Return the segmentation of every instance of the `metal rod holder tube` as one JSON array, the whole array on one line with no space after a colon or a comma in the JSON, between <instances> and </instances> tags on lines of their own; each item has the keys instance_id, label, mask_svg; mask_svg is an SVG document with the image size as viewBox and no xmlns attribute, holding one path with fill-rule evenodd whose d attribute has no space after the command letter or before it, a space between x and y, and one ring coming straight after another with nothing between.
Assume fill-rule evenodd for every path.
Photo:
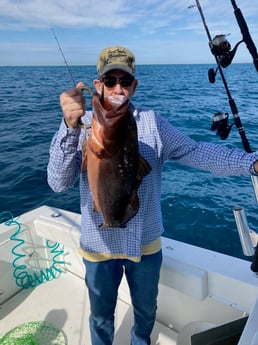
<instances>
[{"instance_id":1,"label":"metal rod holder tube","mask_svg":"<svg viewBox=\"0 0 258 345\"><path fill-rule=\"evenodd\" d=\"M252 182L255 195L257 203L258 203L258 176L254 175L252 175L251 178Z\"/></svg>"},{"instance_id":2,"label":"metal rod holder tube","mask_svg":"<svg viewBox=\"0 0 258 345\"><path fill-rule=\"evenodd\" d=\"M249 256L253 256L254 254L254 248L253 248L251 239L250 235L250 231L244 209L241 207L235 207L233 211L239 235L242 248L244 255Z\"/></svg>"}]
</instances>

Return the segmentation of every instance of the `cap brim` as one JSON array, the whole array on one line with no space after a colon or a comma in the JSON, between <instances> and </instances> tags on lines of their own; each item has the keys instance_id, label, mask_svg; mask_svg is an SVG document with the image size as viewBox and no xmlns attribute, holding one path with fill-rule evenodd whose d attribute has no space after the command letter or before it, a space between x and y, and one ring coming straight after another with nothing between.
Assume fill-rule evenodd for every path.
<instances>
[{"instance_id":1,"label":"cap brim","mask_svg":"<svg viewBox=\"0 0 258 345\"><path fill-rule=\"evenodd\" d=\"M127 66L123 64L110 64L106 66L99 72L99 76L102 76L108 72L112 70L117 70L115 69L121 70L133 76L134 76L134 71L130 68Z\"/></svg>"}]
</instances>

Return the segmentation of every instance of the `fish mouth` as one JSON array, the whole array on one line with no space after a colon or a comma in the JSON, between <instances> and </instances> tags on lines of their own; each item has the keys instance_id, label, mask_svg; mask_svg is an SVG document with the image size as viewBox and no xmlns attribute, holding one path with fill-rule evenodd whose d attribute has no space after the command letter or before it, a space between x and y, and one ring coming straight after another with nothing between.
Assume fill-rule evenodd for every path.
<instances>
[{"instance_id":1,"label":"fish mouth","mask_svg":"<svg viewBox=\"0 0 258 345\"><path fill-rule=\"evenodd\" d=\"M121 104L121 97L120 102L116 100L113 102L114 97L111 98L106 96L103 100L99 97L93 97L92 108L93 106L93 115L99 125L105 128L113 128L113 129L117 126L121 119L125 117L128 113L129 105L129 98L123 97L123 101Z\"/></svg>"},{"instance_id":2,"label":"fish mouth","mask_svg":"<svg viewBox=\"0 0 258 345\"><path fill-rule=\"evenodd\" d=\"M108 96L104 97L104 101L106 101L110 104L119 106L123 104L128 101L129 101L129 98L127 96L121 95L117 95L116 97L112 96Z\"/></svg>"},{"instance_id":3,"label":"fish mouth","mask_svg":"<svg viewBox=\"0 0 258 345\"><path fill-rule=\"evenodd\" d=\"M104 98L103 108L105 109L105 116L107 119L121 117L125 115L127 113L129 104L129 98L125 96L119 96L117 97L109 96Z\"/></svg>"}]
</instances>

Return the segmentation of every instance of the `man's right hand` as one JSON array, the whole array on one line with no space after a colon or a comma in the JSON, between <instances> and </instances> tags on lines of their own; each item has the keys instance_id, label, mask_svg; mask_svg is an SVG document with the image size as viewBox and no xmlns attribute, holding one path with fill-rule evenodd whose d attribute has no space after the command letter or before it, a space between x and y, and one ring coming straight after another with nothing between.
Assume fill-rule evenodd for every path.
<instances>
[{"instance_id":1,"label":"man's right hand","mask_svg":"<svg viewBox=\"0 0 258 345\"><path fill-rule=\"evenodd\" d=\"M77 88L84 86L84 83L80 82L76 85L76 88L71 89L64 92L60 95L60 104L64 115L64 119L66 124L68 128L76 128L81 122L81 117L85 114L86 106L86 102L84 97L82 91Z\"/></svg>"}]
</instances>

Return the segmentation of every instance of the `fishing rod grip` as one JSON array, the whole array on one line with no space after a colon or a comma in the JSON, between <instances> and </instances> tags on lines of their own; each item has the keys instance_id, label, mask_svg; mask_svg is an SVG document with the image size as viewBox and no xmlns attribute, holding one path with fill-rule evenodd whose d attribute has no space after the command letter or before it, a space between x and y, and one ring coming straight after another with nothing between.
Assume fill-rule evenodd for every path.
<instances>
[{"instance_id":1,"label":"fishing rod grip","mask_svg":"<svg viewBox=\"0 0 258 345\"><path fill-rule=\"evenodd\" d=\"M255 249L254 257L253 261L251 265L251 270L256 273L258 273L258 244Z\"/></svg>"},{"instance_id":2,"label":"fishing rod grip","mask_svg":"<svg viewBox=\"0 0 258 345\"><path fill-rule=\"evenodd\" d=\"M249 153L253 152L252 151L248 140L246 136L245 131L242 124L241 120L238 114L238 110L235 102L233 98L229 98L229 103L234 119L235 124L237 128L242 141L243 146L245 151Z\"/></svg>"},{"instance_id":3,"label":"fishing rod grip","mask_svg":"<svg viewBox=\"0 0 258 345\"><path fill-rule=\"evenodd\" d=\"M232 1L232 4L234 8L234 13L239 26L242 33L243 39L253 59L253 62L257 72L258 72L258 56L256 47L251 37L248 27L240 9L237 6L235 2L236 1Z\"/></svg>"}]
</instances>

